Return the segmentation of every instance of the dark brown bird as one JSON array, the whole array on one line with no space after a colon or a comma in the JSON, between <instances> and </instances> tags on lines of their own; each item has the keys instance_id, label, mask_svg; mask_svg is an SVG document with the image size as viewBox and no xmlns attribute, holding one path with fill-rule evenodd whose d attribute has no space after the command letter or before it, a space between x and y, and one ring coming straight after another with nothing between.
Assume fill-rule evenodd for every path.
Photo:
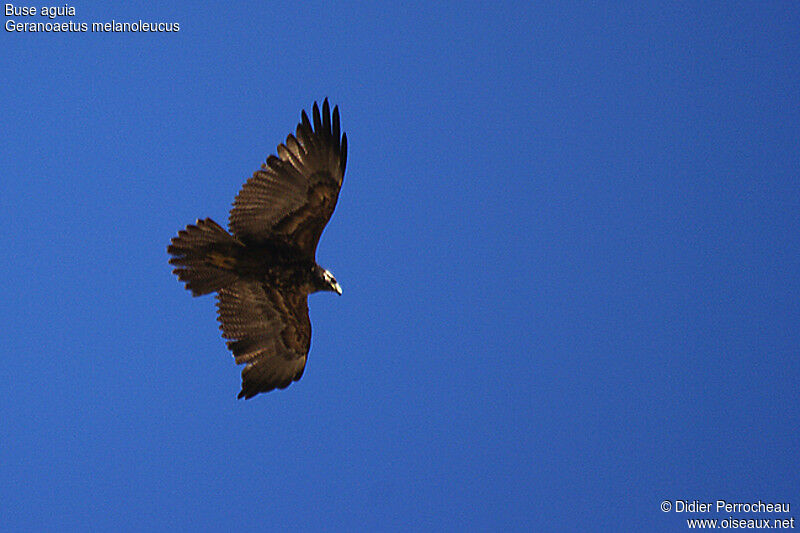
<instances>
[{"instance_id":1,"label":"dark brown bird","mask_svg":"<svg viewBox=\"0 0 800 533\"><path fill-rule=\"evenodd\" d=\"M319 291L343 292L333 275L316 263L315 254L321 234L335 208L345 172L347 149L346 135L341 134L338 107L334 107L332 115L326 98L320 110L316 102L313 107L313 126L304 110L295 133L277 147L277 156L271 155L244 185L236 197L229 215L229 233L210 218L200 220L180 231L167 248L175 273L194 297L217 291L219 326L237 364L246 364L242 374L242 389L238 397L248 399L262 392L285 388L302 377L310 347L311 329L307 303L308 294Z\"/></svg>"}]
</instances>

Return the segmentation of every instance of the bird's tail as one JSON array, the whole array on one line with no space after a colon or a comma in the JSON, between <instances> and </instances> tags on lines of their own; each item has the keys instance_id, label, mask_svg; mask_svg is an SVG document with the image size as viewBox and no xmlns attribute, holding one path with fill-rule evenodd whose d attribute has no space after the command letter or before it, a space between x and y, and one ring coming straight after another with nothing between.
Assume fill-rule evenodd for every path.
<instances>
[{"instance_id":1,"label":"bird's tail","mask_svg":"<svg viewBox=\"0 0 800 533\"><path fill-rule=\"evenodd\" d=\"M209 217L188 226L172 239L166 251L173 256L168 262L176 267L173 271L185 285L186 289L191 291L193 296L199 296L213 292L225 287L237 280L235 269L236 263L235 250L243 245Z\"/></svg>"}]
</instances>

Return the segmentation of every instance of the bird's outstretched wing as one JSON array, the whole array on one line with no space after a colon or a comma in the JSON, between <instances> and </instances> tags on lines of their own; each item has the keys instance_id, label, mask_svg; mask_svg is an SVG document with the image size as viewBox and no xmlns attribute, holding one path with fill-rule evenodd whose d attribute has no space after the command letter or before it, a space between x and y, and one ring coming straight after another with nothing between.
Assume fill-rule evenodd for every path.
<instances>
[{"instance_id":1,"label":"bird's outstretched wing","mask_svg":"<svg viewBox=\"0 0 800 533\"><path fill-rule=\"evenodd\" d=\"M234 356L237 364L247 364L242 373L242 390L238 396L248 399L262 392L285 388L302 376L310 346L311 330L306 295L298 293L287 293L254 281L241 280L218 291L217 298L218 318L223 337L229 340L227 344Z\"/></svg>"},{"instance_id":2,"label":"bird's outstretched wing","mask_svg":"<svg viewBox=\"0 0 800 533\"><path fill-rule=\"evenodd\" d=\"M229 218L230 231L240 240L253 242L275 239L282 239L294 245L308 257L314 258L319 238L335 207L345 172L347 149L346 135L341 134L338 107L334 107L332 117L327 99L324 100L321 114L317 103L313 107L313 126L304 110L294 136L290 134L284 143L277 147L278 156L270 155L265 163L244 185L235 199Z\"/></svg>"}]
</instances>

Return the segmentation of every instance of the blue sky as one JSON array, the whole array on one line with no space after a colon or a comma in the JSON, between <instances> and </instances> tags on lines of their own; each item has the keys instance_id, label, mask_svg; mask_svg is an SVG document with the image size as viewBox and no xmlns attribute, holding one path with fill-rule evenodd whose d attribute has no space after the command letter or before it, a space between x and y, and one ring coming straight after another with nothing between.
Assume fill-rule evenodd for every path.
<instances>
[{"instance_id":1,"label":"blue sky","mask_svg":"<svg viewBox=\"0 0 800 533\"><path fill-rule=\"evenodd\" d=\"M0 376L0 520L3 530L496 530L682 530L687 518L727 518L726 514L663 513L658 506L665 499L791 502L794 517L799 506L800 246L800 10L794 2L738 3L313 3L81 2L64 22L179 22L178 33L2 33L0 189L4 350ZM345 186L317 253L318 262L335 273L345 292L310 297L313 342L304 377L288 389L237 402L240 374L218 333L213 297L191 298L171 273L165 246L180 228L206 215L222 223L240 186L295 126L302 110L326 96L339 105L350 148Z\"/></svg>"}]
</instances>

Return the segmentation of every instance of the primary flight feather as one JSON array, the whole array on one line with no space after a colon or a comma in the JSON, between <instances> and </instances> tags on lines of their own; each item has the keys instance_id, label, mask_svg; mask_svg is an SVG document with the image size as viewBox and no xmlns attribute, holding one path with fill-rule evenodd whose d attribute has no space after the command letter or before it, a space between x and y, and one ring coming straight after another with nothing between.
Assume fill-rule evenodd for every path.
<instances>
[{"instance_id":1,"label":"primary flight feather","mask_svg":"<svg viewBox=\"0 0 800 533\"><path fill-rule=\"evenodd\" d=\"M238 397L248 399L259 393L287 387L302 376L310 346L311 328L307 303L308 294L319 291L342 292L332 273L316 264L316 250L322 231L333 213L344 177L347 154L347 138L341 131L338 107L330 108L326 98L321 108L314 102L311 121L304 110L295 133L289 136L243 186L235 199L229 217L230 233L208 217L178 232L167 249L174 272L194 297L217 291L218 318L223 336L237 363L246 365L242 373L242 389Z\"/></svg>"}]
</instances>

